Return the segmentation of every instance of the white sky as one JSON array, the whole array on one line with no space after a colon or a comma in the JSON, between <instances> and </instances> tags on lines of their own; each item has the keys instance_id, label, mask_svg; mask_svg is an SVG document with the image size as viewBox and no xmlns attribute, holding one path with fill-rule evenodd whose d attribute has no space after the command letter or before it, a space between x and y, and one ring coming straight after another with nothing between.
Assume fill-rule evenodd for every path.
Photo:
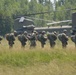
<instances>
[{"instance_id":1,"label":"white sky","mask_svg":"<svg viewBox=\"0 0 76 75\"><path fill-rule=\"evenodd\" d=\"M51 0L52 3L54 3L54 0Z\"/></svg>"},{"instance_id":2,"label":"white sky","mask_svg":"<svg viewBox=\"0 0 76 75\"><path fill-rule=\"evenodd\" d=\"M54 3L54 0L51 0L52 3ZM57 1L59 0L55 0Z\"/></svg>"},{"instance_id":3,"label":"white sky","mask_svg":"<svg viewBox=\"0 0 76 75\"><path fill-rule=\"evenodd\" d=\"M51 0L52 3L54 3L54 0ZM57 1L59 0L55 0ZM30 1L31 0L29 0L29 1Z\"/></svg>"}]
</instances>

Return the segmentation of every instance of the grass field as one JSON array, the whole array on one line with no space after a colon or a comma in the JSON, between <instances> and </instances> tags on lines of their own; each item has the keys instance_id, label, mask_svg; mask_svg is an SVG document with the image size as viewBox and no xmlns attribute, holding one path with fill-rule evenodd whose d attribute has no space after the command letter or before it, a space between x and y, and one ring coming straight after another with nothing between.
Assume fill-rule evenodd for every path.
<instances>
[{"instance_id":1,"label":"grass field","mask_svg":"<svg viewBox=\"0 0 76 75\"><path fill-rule=\"evenodd\" d=\"M35 48L29 48L29 44L28 42L25 48L21 48L20 42L16 40L14 47L11 49L10 50L6 40L3 40L1 44L0 45L0 75L76 75L76 49L73 42L69 41L69 43L66 49L62 49L61 44L59 41L56 41L57 45L56 44L55 48L50 48L48 41L44 48L41 48L40 44L41 43L37 42L37 47Z\"/></svg>"}]
</instances>

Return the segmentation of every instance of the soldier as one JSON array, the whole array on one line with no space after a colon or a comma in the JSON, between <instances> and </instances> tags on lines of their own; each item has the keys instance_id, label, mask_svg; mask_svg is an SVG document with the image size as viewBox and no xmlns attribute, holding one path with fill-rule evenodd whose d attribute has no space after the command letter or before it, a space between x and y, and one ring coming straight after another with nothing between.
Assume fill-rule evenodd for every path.
<instances>
[{"instance_id":1,"label":"soldier","mask_svg":"<svg viewBox=\"0 0 76 75\"><path fill-rule=\"evenodd\" d=\"M76 32L74 36L73 34L71 37L71 39L75 44L75 48L76 46Z\"/></svg>"},{"instance_id":2,"label":"soldier","mask_svg":"<svg viewBox=\"0 0 76 75\"><path fill-rule=\"evenodd\" d=\"M27 31L24 31L24 34L27 38Z\"/></svg>"},{"instance_id":3,"label":"soldier","mask_svg":"<svg viewBox=\"0 0 76 75\"><path fill-rule=\"evenodd\" d=\"M50 43L50 47L54 48L52 47L54 47L56 43L55 42L57 38L57 36L53 33L49 33L48 32L47 37Z\"/></svg>"},{"instance_id":4,"label":"soldier","mask_svg":"<svg viewBox=\"0 0 76 75\"><path fill-rule=\"evenodd\" d=\"M27 41L27 37L23 34L19 35L18 34L18 39L21 43L22 47L25 47Z\"/></svg>"},{"instance_id":5,"label":"soldier","mask_svg":"<svg viewBox=\"0 0 76 75\"><path fill-rule=\"evenodd\" d=\"M66 47L68 44L67 40L68 42L68 36L64 33L60 34L59 33L58 37L62 44L62 47L65 48L66 48Z\"/></svg>"},{"instance_id":6,"label":"soldier","mask_svg":"<svg viewBox=\"0 0 76 75\"><path fill-rule=\"evenodd\" d=\"M29 36L30 43L30 47L36 47L36 35L37 34L33 33Z\"/></svg>"},{"instance_id":7,"label":"soldier","mask_svg":"<svg viewBox=\"0 0 76 75\"><path fill-rule=\"evenodd\" d=\"M63 33L65 33L66 35L67 31L66 28L65 30L64 28Z\"/></svg>"},{"instance_id":8,"label":"soldier","mask_svg":"<svg viewBox=\"0 0 76 75\"><path fill-rule=\"evenodd\" d=\"M1 35L0 37L0 45L2 40L3 39Z\"/></svg>"},{"instance_id":9,"label":"soldier","mask_svg":"<svg viewBox=\"0 0 76 75\"><path fill-rule=\"evenodd\" d=\"M43 47L44 49L44 46L46 43L47 38L43 35L45 35L45 31L42 31L42 33L38 35L38 40L40 41L42 49Z\"/></svg>"},{"instance_id":10,"label":"soldier","mask_svg":"<svg viewBox=\"0 0 76 75\"><path fill-rule=\"evenodd\" d=\"M14 31L14 36L17 37L18 33L17 35L17 31Z\"/></svg>"},{"instance_id":11,"label":"soldier","mask_svg":"<svg viewBox=\"0 0 76 75\"><path fill-rule=\"evenodd\" d=\"M10 48L12 48L14 44L15 38L13 33L8 33L10 34L6 34L6 40L8 41L9 47Z\"/></svg>"}]
</instances>

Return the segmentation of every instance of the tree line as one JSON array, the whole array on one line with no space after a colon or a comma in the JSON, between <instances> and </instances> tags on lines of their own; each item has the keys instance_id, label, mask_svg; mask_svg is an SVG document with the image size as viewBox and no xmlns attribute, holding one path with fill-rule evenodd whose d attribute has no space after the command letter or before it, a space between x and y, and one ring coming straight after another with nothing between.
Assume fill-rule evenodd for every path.
<instances>
[{"instance_id":1,"label":"tree line","mask_svg":"<svg viewBox=\"0 0 76 75\"><path fill-rule=\"evenodd\" d=\"M75 10L64 10L67 9L75 8L76 4L76 0L57 0L59 1L54 0L53 4L51 1L52 0L0 0L0 34L3 34L13 31L13 27L15 19L20 17L21 16L27 16L27 14L37 13L40 12L44 12L48 11L49 13L44 14L32 15L28 15L29 17L38 18L44 19L46 20L50 20L50 22L54 21L58 21L63 20L71 19L71 15L74 11L75 13ZM35 26L46 26L47 21L41 20L36 20L34 19Z\"/></svg>"}]
</instances>

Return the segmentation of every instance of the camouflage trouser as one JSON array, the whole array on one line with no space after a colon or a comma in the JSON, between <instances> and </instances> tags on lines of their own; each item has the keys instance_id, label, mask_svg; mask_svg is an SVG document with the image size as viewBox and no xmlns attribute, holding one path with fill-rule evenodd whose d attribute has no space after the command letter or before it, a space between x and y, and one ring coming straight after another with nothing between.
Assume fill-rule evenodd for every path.
<instances>
[{"instance_id":1,"label":"camouflage trouser","mask_svg":"<svg viewBox=\"0 0 76 75\"><path fill-rule=\"evenodd\" d=\"M42 41L41 43L41 47L44 48L44 46L46 43Z\"/></svg>"},{"instance_id":2,"label":"camouflage trouser","mask_svg":"<svg viewBox=\"0 0 76 75\"><path fill-rule=\"evenodd\" d=\"M14 43L14 41L8 41L9 47L10 48L12 48Z\"/></svg>"},{"instance_id":3,"label":"camouflage trouser","mask_svg":"<svg viewBox=\"0 0 76 75\"><path fill-rule=\"evenodd\" d=\"M55 42L54 41L50 41L50 47L54 48L53 47L55 46Z\"/></svg>"},{"instance_id":4,"label":"camouflage trouser","mask_svg":"<svg viewBox=\"0 0 76 75\"><path fill-rule=\"evenodd\" d=\"M21 41L22 48L23 47L25 47L26 43L23 41Z\"/></svg>"},{"instance_id":5,"label":"camouflage trouser","mask_svg":"<svg viewBox=\"0 0 76 75\"><path fill-rule=\"evenodd\" d=\"M62 47L65 48L66 48L68 43L67 42L67 41L63 42L62 43Z\"/></svg>"},{"instance_id":6,"label":"camouflage trouser","mask_svg":"<svg viewBox=\"0 0 76 75\"><path fill-rule=\"evenodd\" d=\"M30 47L35 47L36 45L36 41L34 40L29 41L31 42Z\"/></svg>"}]
</instances>

